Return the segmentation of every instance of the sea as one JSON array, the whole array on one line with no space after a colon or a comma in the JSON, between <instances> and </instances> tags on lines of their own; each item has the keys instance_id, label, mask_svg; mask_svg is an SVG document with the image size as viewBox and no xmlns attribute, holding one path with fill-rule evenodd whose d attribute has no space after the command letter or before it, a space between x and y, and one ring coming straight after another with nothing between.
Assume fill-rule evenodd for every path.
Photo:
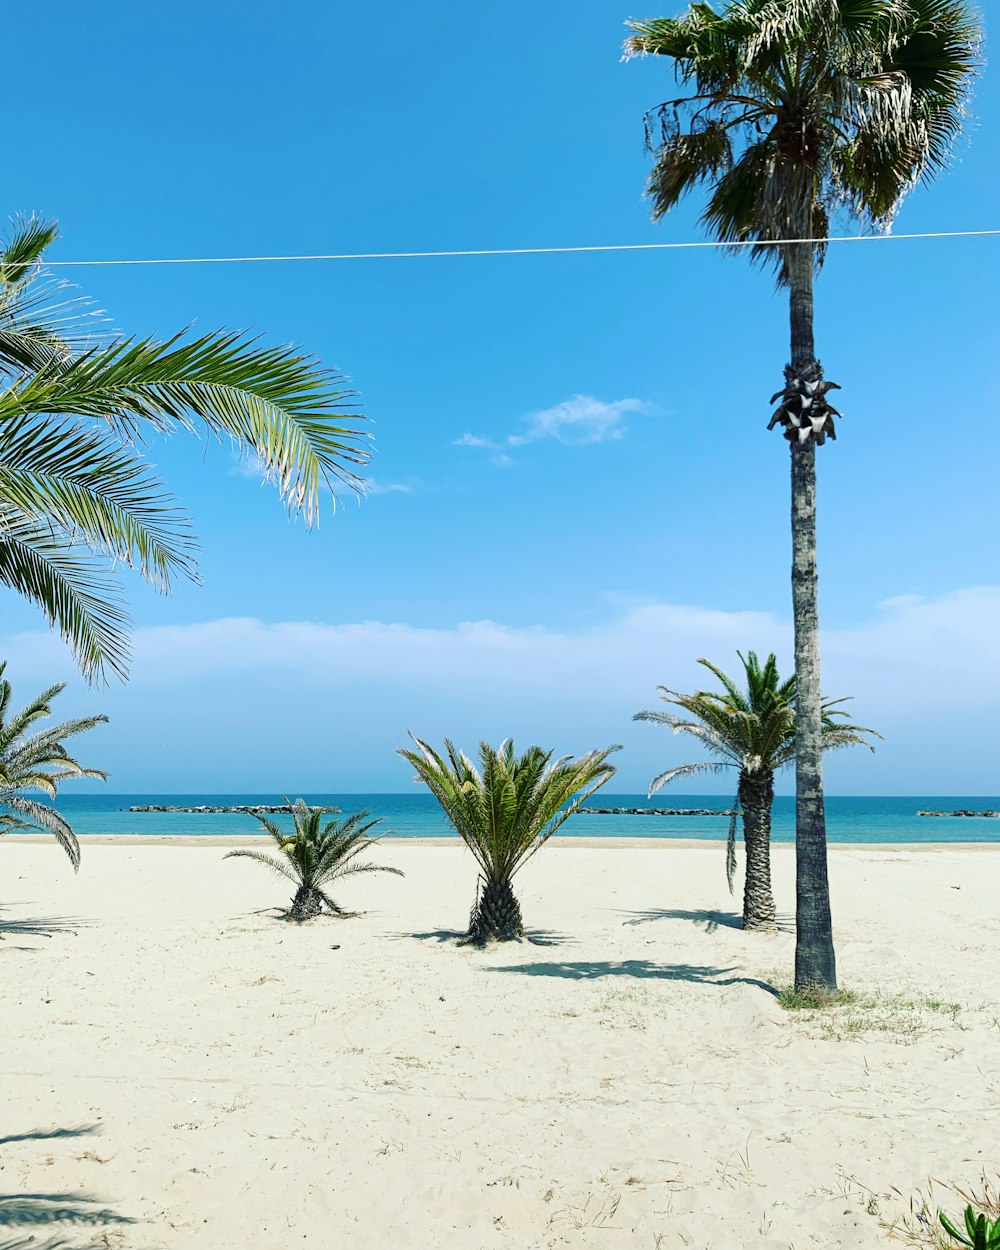
<instances>
[{"instance_id":1,"label":"sea","mask_svg":"<svg viewBox=\"0 0 1000 1250\"><path fill-rule=\"evenodd\" d=\"M988 796L897 796L875 797L828 796L826 802L828 840L841 843L1000 843L1000 817L917 817L918 810L954 811L960 809L1000 811L1000 796ZM216 835L254 835L262 830L254 817L244 814L130 812L135 806L229 806L253 804L272 805L285 802L282 794L75 794L63 792L56 805L78 834L187 835L193 838ZM455 836L431 794L417 789L407 793L302 794L310 804L338 806L345 814L365 809L381 820L373 833L402 838ZM556 836L593 837L724 839L729 828L726 815L705 816L609 815L577 814L567 821ZM724 812L732 802L724 795L659 794L650 800L645 795L600 793L587 806L637 808L703 808ZM775 841L794 841L794 797L778 796L774 800L772 836ZM277 816L278 825L290 824L289 817Z\"/></svg>"}]
</instances>

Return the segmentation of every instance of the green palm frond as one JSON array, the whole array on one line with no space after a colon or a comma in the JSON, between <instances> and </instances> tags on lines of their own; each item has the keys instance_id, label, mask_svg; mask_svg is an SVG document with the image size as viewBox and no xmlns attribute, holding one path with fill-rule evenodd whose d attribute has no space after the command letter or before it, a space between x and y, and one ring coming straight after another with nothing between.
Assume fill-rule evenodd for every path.
<instances>
[{"instance_id":1,"label":"green palm frond","mask_svg":"<svg viewBox=\"0 0 1000 1250\"><path fill-rule=\"evenodd\" d=\"M68 543L82 543L116 563L135 568L159 590L169 590L172 573L179 573L197 581L194 538L187 517L173 503L163 486L131 449L63 417L45 421L12 415L3 426L3 458L0 462L0 496L7 508L39 521L46 521L65 535ZM13 407L10 392L0 398L0 422L6 406Z\"/></svg>"},{"instance_id":2,"label":"green palm frond","mask_svg":"<svg viewBox=\"0 0 1000 1250\"><path fill-rule=\"evenodd\" d=\"M25 379L2 398L11 409L49 416L78 415L106 422L119 437L138 440L148 430L165 433L176 427L229 437L238 447L257 457L265 476L276 483L287 506L312 524L318 516L320 487L337 482L358 491L362 482L351 466L363 467L370 459L369 437L349 423L360 420L360 414L347 410L355 397L338 376L320 369L315 361L288 348L265 348L240 333L221 332L186 342L179 335L165 342L126 339L85 353L64 364L54 364Z\"/></svg>"},{"instance_id":3,"label":"green palm frond","mask_svg":"<svg viewBox=\"0 0 1000 1250\"><path fill-rule=\"evenodd\" d=\"M41 608L50 623L71 647L86 678L95 679L109 669L124 680L127 675L130 652L127 631L129 619L121 600L121 591L116 581L92 559L89 552L67 545L66 537L44 522L27 518L0 502L0 584L14 590Z\"/></svg>"},{"instance_id":4,"label":"green palm frond","mask_svg":"<svg viewBox=\"0 0 1000 1250\"><path fill-rule=\"evenodd\" d=\"M286 877L294 882L299 883L299 875L289 861L263 851L249 848L238 848L227 853L224 858L242 857L252 859L262 863L279 875Z\"/></svg>"},{"instance_id":5,"label":"green palm frond","mask_svg":"<svg viewBox=\"0 0 1000 1250\"><path fill-rule=\"evenodd\" d=\"M87 679L127 674L127 624L113 570L123 565L166 592L176 574L198 580L194 536L187 518L136 451L151 436L179 430L230 440L277 488L287 508L311 526L318 520L322 490L364 492L361 472L370 459L370 437L359 425L363 418L344 379L291 347L268 347L243 334L224 331L195 338L179 335L164 341L95 335L96 316L88 303L44 275L44 251L56 236L55 224L34 218L16 224L0 255L0 582L41 606L73 650Z\"/></svg>"},{"instance_id":6,"label":"green palm frond","mask_svg":"<svg viewBox=\"0 0 1000 1250\"><path fill-rule=\"evenodd\" d=\"M105 716L75 718L40 729L28 736L28 729L51 715L51 701L65 689L62 684L54 685L36 697L21 710L9 715L12 697L11 684L5 677L6 661L0 661L0 834L17 830L47 832L53 835L66 852L75 870L80 866L80 847L69 822L55 808L32 798L25 792L36 790L55 800L60 783L67 778L107 778L103 771L84 766L69 754L63 740L108 722Z\"/></svg>"},{"instance_id":7,"label":"green palm frond","mask_svg":"<svg viewBox=\"0 0 1000 1250\"><path fill-rule=\"evenodd\" d=\"M8 290L22 284L37 268L43 261L45 251L58 236L58 228L55 222L47 221L36 216L32 216L15 222L14 229L0 256L0 287Z\"/></svg>"}]
</instances>

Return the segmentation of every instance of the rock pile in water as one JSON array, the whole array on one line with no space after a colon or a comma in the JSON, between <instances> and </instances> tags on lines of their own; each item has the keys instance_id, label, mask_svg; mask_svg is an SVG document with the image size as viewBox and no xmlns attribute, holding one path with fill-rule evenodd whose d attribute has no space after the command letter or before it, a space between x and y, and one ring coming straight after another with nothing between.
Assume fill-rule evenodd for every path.
<instances>
[{"instance_id":1,"label":"rock pile in water","mask_svg":"<svg viewBox=\"0 0 1000 1250\"><path fill-rule=\"evenodd\" d=\"M1000 817L1000 812L990 809L979 811L964 809L949 811L916 811L917 817L965 817L996 818Z\"/></svg>"},{"instance_id":2,"label":"rock pile in water","mask_svg":"<svg viewBox=\"0 0 1000 1250\"><path fill-rule=\"evenodd\" d=\"M682 816L731 816L735 814L730 810L704 809L683 809L618 807L582 807L577 811L582 814L623 815Z\"/></svg>"},{"instance_id":3,"label":"rock pile in water","mask_svg":"<svg viewBox=\"0 0 1000 1250\"><path fill-rule=\"evenodd\" d=\"M279 805L244 805L222 806L210 805L188 806L152 805L130 806L127 810L133 813L240 814L277 814L286 813L290 810L287 804ZM325 813L341 813L342 809L335 806L319 806L318 811Z\"/></svg>"}]
</instances>

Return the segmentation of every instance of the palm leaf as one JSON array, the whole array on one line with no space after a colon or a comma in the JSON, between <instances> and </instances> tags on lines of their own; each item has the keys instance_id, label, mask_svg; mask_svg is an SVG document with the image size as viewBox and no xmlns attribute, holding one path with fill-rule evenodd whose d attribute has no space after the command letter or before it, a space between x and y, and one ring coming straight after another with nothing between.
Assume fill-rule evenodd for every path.
<instances>
[{"instance_id":1,"label":"palm leaf","mask_svg":"<svg viewBox=\"0 0 1000 1250\"><path fill-rule=\"evenodd\" d=\"M125 680L130 652L126 631L128 621L117 584L87 553L68 545L65 538L47 524L24 516L0 501L0 582L42 608L49 621L71 647L87 679L97 679L108 669Z\"/></svg>"}]
</instances>

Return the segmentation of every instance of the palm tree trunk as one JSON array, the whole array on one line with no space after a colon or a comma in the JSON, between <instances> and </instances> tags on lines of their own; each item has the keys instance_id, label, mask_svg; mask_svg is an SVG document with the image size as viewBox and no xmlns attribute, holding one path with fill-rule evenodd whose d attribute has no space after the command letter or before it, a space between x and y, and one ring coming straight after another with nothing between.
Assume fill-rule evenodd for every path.
<instances>
[{"instance_id":1,"label":"palm tree trunk","mask_svg":"<svg viewBox=\"0 0 1000 1250\"><path fill-rule=\"evenodd\" d=\"M739 798L743 814L743 825L746 850L746 869L743 914L743 929L771 932L776 930L776 911L771 884L770 865L770 839L773 796L773 773L768 773L762 777L740 777Z\"/></svg>"},{"instance_id":2,"label":"palm tree trunk","mask_svg":"<svg viewBox=\"0 0 1000 1250\"><path fill-rule=\"evenodd\" d=\"M299 923L313 919L320 915L322 911L323 901L321 894L310 886L302 885L297 890L290 909L286 917L287 921Z\"/></svg>"},{"instance_id":3,"label":"palm tree trunk","mask_svg":"<svg viewBox=\"0 0 1000 1250\"><path fill-rule=\"evenodd\" d=\"M467 940L479 946L491 940L506 941L520 939L523 935L523 922L519 904L514 894L511 881L505 878L487 878L482 885L482 889L472 910Z\"/></svg>"},{"instance_id":4,"label":"palm tree trunk","mask_svg":"<svg viewBox=\"0 0 1000 1250\"><path fill-rule=\"evenodd\" d=\"M815 501L815 442L811 439L791 442L792 525L792 589L795 647L796 699L796 925L795 988L819 987L832 991L837 988L829 889L822 770L820 668ZM786 248L790 298L791 364L796 373L815 362L813 330L813 244L797 244Z\"/></svg>"}]
</instances>

